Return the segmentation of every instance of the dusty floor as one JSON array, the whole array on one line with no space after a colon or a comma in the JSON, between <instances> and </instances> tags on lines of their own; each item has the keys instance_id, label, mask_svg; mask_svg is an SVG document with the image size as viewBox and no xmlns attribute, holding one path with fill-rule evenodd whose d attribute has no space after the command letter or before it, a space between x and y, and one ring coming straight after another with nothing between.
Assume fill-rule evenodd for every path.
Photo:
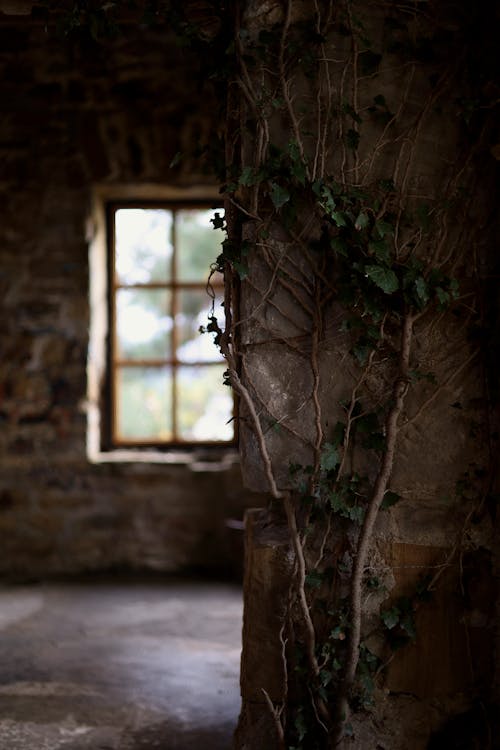
<instances>
[{"instance_id":1,"label":"dusty floor","mask_svg":"<svg viewBox=\"0 0 500 750\"><path fill-rule=\"evenodd\" d=\"M0 750L228 750L240 705L238 682L242 609L240 588L229 584L195 583L82 583L0 587Z\"/></svg>"}]
</instances>

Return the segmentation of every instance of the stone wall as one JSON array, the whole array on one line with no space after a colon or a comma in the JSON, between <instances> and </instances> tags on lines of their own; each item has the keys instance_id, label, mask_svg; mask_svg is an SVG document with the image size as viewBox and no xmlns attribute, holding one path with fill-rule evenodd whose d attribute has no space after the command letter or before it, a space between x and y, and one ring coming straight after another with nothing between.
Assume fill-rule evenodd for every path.
<instances>
[{"instance_id":1,"label":"stone wall","mask_svg":"<svg viewBox=\"0 0 500 750\"><path fill-rule=\"evenodd\" d=\"M212 466L177 464L89 463L86 452L86 374L89 331L89 272L86 233L94 185L189 185L207 182L187 157L175 171L168 168L173 156L206 142L218 108L201 90L190 59L164 28L155 31L130 25L121 36L101 44L92 41L86 31L69 38L60 32L61 19L47 18L34 8L31 16L0 15L0 189L1 193L0 290L1 313L0 352L0 536L1 542L0 575L28 577L114 568L148 568L169 572L192 566L230 570L239 564L241 532L228 529L224 519L242 517L244 507L257 501L242 489L238 465L229 461L219 472Z\"/></svg>"}]
</instances>

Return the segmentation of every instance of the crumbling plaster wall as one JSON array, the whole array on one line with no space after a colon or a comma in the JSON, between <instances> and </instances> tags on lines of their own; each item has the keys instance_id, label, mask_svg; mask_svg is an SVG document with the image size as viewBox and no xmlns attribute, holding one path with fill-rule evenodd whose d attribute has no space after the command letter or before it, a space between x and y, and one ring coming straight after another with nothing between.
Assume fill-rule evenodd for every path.
<instances>
[{"instance_id":1,"label":"crumbling plaster wall","mask_svg":"<svg viewBox=\"0 0 500 750\"><path fill-rule=\"evenodd\" d=\"M55 20L48 24L35 14L18 17L0 14L0 189L1 193L0 290L1 313L0 350L0 575L26 577L114 568L149 568L168 572L194 566L229 569L239 563L240 539L224 525L226 517L241 518L245 506L256 500L243 490L237 464L230 464L222 471L193 471L183 464L89 463L86 453L86 374L89 333L89 268L86 236L94 185L198 184L210 178L195 174L188 158L175 172L168 168L173 156L206 141L218 108L198 91L190 60L164 29L153 31L131 26L124 35L97 45L84 34L69 40L57 31Z\"/></svg>"}]
</instances>

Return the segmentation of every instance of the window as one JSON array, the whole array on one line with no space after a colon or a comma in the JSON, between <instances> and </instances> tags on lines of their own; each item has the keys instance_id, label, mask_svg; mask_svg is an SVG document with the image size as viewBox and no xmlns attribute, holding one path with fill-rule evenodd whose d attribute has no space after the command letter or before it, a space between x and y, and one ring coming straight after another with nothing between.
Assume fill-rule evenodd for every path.
<instances>
[{"instance_id":1,"label":"window","mask_svg":"<svg viewBox=\"0 0 500 750\"><path fill-rule=\"evenodd\" d=\"M210 220L215 214L208 204L197 201L163 203L110 203L107 208L108 252L109 329L108 342L108 442L110 447L171 446L226 444L234 440L233 401L231 390L222 384L225 365L210 335L200 333L200 328L206 326L212 303L217 320L223 321L223 280L220 274L213 275L207 290L207 282L210 266L220 251L221 231L213 229Z\"/></svg>"}]
</instances>

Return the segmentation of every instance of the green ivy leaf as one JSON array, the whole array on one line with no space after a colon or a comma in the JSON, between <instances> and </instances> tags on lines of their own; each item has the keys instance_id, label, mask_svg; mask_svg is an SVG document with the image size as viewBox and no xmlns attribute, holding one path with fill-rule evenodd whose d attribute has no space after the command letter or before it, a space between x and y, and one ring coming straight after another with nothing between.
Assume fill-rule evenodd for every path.
<instances>
[{"instance_id":1,"label":"green ivy leaf","mask_svg":"<svg viewBox=\"0 0 500 750\"><path fill-rule=\"evenodd\" d=\"M450 294L441 287L437 286L435 290L436 294L436 295L441 306L444 307L450 302Z\"/></svg>"},{"instance_id":2,"label":"green ivy leaf","mask_svg":"<svg viewBox=\"0 0 500 750\"><path fill-rule=\"evenodd\" d=\"M366 364L369 355L373 347L369 344L363 341L359 341L352 349L352 353L355 357L360 365L362 366Z\"/></svg>"},{"instance_id":3,"label":"green ivy leaf","mask_svg":"<svg viewBox=\"0 0 500 750\"><path fill-rule=\"evenodd\" d=\"M171 161L169 165L169 168L173 168L178 165L181 161L183 157L183 155L179 150L174 156Z\"/></svg>"},{"instance_id":4,"label":"green ivy leaf","mask_svg":"<svg viewBox=\"0 0 500 750\"><path fill-rule=\"evenodd\" d=\"M361 506L353 506L347 510L346 514L349 519L356 523L361 524L364 518L365 513L365 509Z\"/></svg>"},{"instance_id":5,"label":"green ivy leaf","mask_svg":"<svg viewBox=\"0 0 500 750\"><path fill-rule=\"evenodd\" d=\"M330 633L330 637L334 640L341 640L341 641L345 640L346 636L344 629L340 626L335 626Z\"/></svg>"},{"instance_id":6,"label":"green ivy leaf","mask_svg":"<svg viewBox=\"0 0 500 750\"><path fill-rule=\"evenodd\" d=\"M321 670L319 676L322 686L325 687L330 683L333 677L332 671L324 670L325 669Z\"/></svg>"},{"instance_id":7,"label":"green ivy leaf","mask_svg":"<svg viewBox=\"0 0 500 750\"><path fill-rule=\"evenodd\" d=\"M271 199L276 209L278 210L287 203L290 199L290 194L287 189L283 187L276 183L271 183Z\"/></svg>"},{"instance_id":8,"label":"green ivy leaf","mask_svg":"<svg viewBox=\"0 0 500 750\"><path fill-rule=\"evenodd\" d=\"M338 254L344 257L348 257L348 250L346 242L342 238L338 237L332 238L330 243L333 250Z\"/></svg>"},{"instance_id":9,"label":"green ivy leaf","mask_svg":"<svg viewBox=\"0 0 500 750\"><path fill-rule=\"evenodd\" d=\"M387 629L391 630L399 623L400 619L401 612L398 607L393 607L388 610L382 611L380 616L382 621Z\"/></svg>"},{"instance_id":10,"label":"green ivy leaf","mask_svg":"<svg viewBox=\"0 0 500 750\"><path fill-rule=\"evenodd\" d=\"M320 463L320 468L324 471L328 472L334 470L338 465L340 461L337 448L333 443L325 443L323 449L321 456Z\"/></svg>"},{"instance_id":11,"label":"green ivy leaf","mask_svg":"<svg viewBox=\"0 0 500 750\"><path fill-rule=\"evenodd\" d=\"M418 298L424 305L428 302L429 298L429 291L425 279L420 275L415 281L415 290Z\"/></svg>"},{"instance_id":12,"label":"green ivy leaf","mask_svg":"<svg viewBox=\"0 0 500 750\"><path fill-rule=\"evenodd\" d=\"M450 289L450 293L453 300L455 300L459 297L460 291L459 286L459 282L455 279L451 279L449 287Z\"/></svg>"},{"instance_id":13,"label":"green ivy leaf","mask_svg":"<svg viewBox=\"0 0 500 750\"><path fill-rule=\"evenodd\" d=\"M333 195L331 190L328 186L322 185L320 194L321 200L320 204L326 212L332 216L335 211L336 203Z\"/></svg>"},{"instance_id":14,"label":"green ivy leaf","mask_svg":"<svg viewBox=\"0 0 500 750\"><path fill-rule=\"evenodd\" d=\"M355 221L355 228L357 231L361 231L361 230L366 228L369 224L369 215L364 212L360 212L357 217Z\"/></svg>"},{"instance_id":15,"label":"green ivy leaf","mask_svg":"<svg viewBox=\"0 0 500 750\"><path fill-rule=\"evenodd\" d=\"M243 167L243 169L239 179L239 184L243 186L250 186L255 184L254 171L253 167L249 166Z\"/></svg>"},{"instance_id":16,"label":"green ivy leaf","mask_svg":"<svg viewBox=\"0 0 500 750\"><path fill-rule=\"evenodd\" d=\"M392 224L386 221L382 220L378 220L375 224L375 228L381 238L383 238L387 235L394 235L394 228Z\"/></svg>"},{"instance_id":17,"label":"green ivy leaf","mask_svg":"<svg viewBox=\"0 0 500 750\"><path fill-rule=\"evenodd\" d=\"M412 613L408 612L404 616L400 621L400 625L402 629L406 632L409 637L413 640L417 637L416 629L414 619Z\"/></svg>"},{"instance_id":18,"label":"green ivy leaf","mask_svg":"<svg viewBox=\"0 0 500 750\"><path fill-rule=\"evenodd\" d=\"M342 108L342 109L344 113L350 115L353 120L359 124L363 123L362 122L362 118L359 115L350 104L346 103L345 103Z\"/></svg>"},{"instance_id":19,"label":"green ivy leaf","mask_svg":"<svg viewBox=\"0 0 500 750\"><path fill-rule=\"evenodd\" d=\"M390 269L376 265L370 265L365 267L365 273L384 293L391 294L399 288L399 282L395 273Z\"/></svg>"},{"instance_id":20,"label":"green ivy leaf","mask_svg":"<svg viewBox=\"0 0 500 750\"><path fill-rule=\"evenodd\" d=\"M298 735L299 742L302 742L307 733L307 724L302 712L298 712L295 718L294 724Z\"/></svg>"},{"instance_id":21,"label":"green ivy leaf","mask_svg":"<svg viewBox=\"0 0 500 750\"><path fill-rule=\"evenodd\" d=\"M338 421L335 426L333 431L332 438L332 445L338 447L342 445L344 441L345 433L345 423Z\"/></svg>"},{"instance_id":22,"label":"green ivy leaf","mask_svg":"<svg viewBox=\"0 0 500 750\"><path fill-rule=\"evenodd\" d=\"M291 172L301 185L305 185L306 175L306 168L304 163L303 163L298 145L295 141L290 141L288 145L288 152L291 162Z\"/></svg>"},{"instance_id":23,"label":"green ivy leaf","mask_svg":"<svg viewBox=\"0 0 500 750\"><path fill-rule=\"evenodd\" d=\"M248 277L249 270L247 265L246 264L239 261L233 261L233 266L241 281Z\"/></svg>"},{"instance_id":24,"label":"green ivy leaf","mask_svg":"<svg viewBox=\"0 0 500 750\"><path fill-rule=\"evenodd\" d=\"M337 211L333 211L331 215L331 216L338 228L347 226L346 215L342 212Z\"/></svg>"},{"instance_id":25,"label":"green ivy leaf","mask_svg":"<svg viewBox=\"0 0 500 750\"><path fill-rule=\"evenodd\" d=\"M369 242L369 249L375 256L379 260L387 264L391 261L391 253L389 248L388 248L384 239L379 240L374 242Z\"/></svg>"},{"instance_id":26,"label":"green ivy leaf","mask_svg":"<svg viewBox=\"0 0 500 750\"><path fill-rule=\"evenodd\" d=\"M396 188L394 183L392 179L381 179L379 183L381 189L386 192L395 192Z\"/></svg>"},{"instance_id":27,"label":"green ivy leaf","mask_svg":"<svg viewBox=\"0 0 500 750\"><path fill-rule=\"evenodd\" d=\"M401 496L395 492L388 490L385 494L381 506L382 509L386 509L393 506L401 500Z\"/></svg>"},{"instance_id":28,"label":"green ivy leaf","mask_svg":"<svg viewBox=\"0 0 500 750\"><path fill-rule=\"evenodd\" d=\"M313 182L311 186L313 191L317 197L321 197L322 192L323 184L322 180L318 179Z\"/></svg>"},{"instance_id":29,"label":"green ivy leaf","mask_svg":"<svg viewBox=\"0 0 500 750\"><path fill-rule=\"evenodd\" d=\"M312 571L306 575L305 579L305 583L311 588L316 589L320 588L323 582L323 575L317 571Z\"/></svg>"}]
</instances>

